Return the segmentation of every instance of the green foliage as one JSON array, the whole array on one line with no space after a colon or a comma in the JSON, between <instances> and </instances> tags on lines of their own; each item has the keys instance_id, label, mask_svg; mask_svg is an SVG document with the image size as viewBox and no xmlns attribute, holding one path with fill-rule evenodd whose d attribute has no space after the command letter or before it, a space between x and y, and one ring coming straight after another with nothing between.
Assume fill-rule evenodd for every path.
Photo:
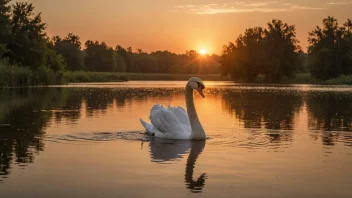
<instances>
[{"instance_id":1,"label":"green foliage","mask_svg":"<svg viewBox=\"0 0 352 198\"><path fill-rule=\"evenodd\" d=\"M53 48L57 53L62 55L67 63L67 69L73 71L80 70L84 69L84 54L81 49L81 44L79 36L70 33L63 39L58 36L52 38L51 43L52 41Z\"/></svg>"},{"instance_id":2,"label":"green foliage","mask_svg":"<svg viewBox=\"0 0 352 198\"><path fill-rule=\"evenodd\" d=\"M85 46L86 47L85 51L87 55L85 59L85 65L88 71L110 72L112 72L124 67L124 64L122 63L122 59L119 59L119 61L117 61L117 57L118 55L112 48L107 46L104 42L101 43L97 41L94 42L90 40L86 41ZM121 67L118 63L122 64Z\"/></svg>"},{"instance_id":3,"label":"green foliage","mask_svg":"<svg viewBox=\"0 0 352 198\"><path fill-rule=\"evenodd\" d=\"M58 84L62 84L62 73L56 73L52 70L42 67L38 68L34 73L30 68L10 64L7 60L3 59L4 60L0 60L0 87L13 87L32 86L41 84L43 85Z\"/></svg>"},{"instance_id":4,"label":"green foliage","mask_svg":"<svg viewBox=\"0 0 352 198\"><path fill-rule=\"evenodd\" d=\"M27 86L31 84L31 78L32 72L29 68L25 67L19 67L14 65L10 65L8 61L4 59L0 61L0 87L20 86Z\"/></svg>"},{"instance_id":5,"label":"green foliage","mask_svg":"<svg viewBox=\"0 0 352 198\"><path fill-rule=\"evenodd\" d=\"M101 42L89 40L85 42L85 49L80 48L82 44L79 36L72 33L63 38L56 36L50 39L46 35L46 25L41 18L41 14L34 13L34 7L31 3L23 2L17 2L10 4L11 0L0 0L0 61L1 65L0 86L18 86L61 83L65 80L70 82L117 81L129 79L183 79L176 75L164 76L160 74L156 77L152 75L147 77L139 73L192 74L216 74L221 72L222 76L230 75L234 80L244 82L261 82L278 83L295 82L294 78L297 72L310 72L317 80L312 80L311 76L297 76L297 82L329 82L323 80L332 79L332 83L339 82L348 82L352 73L352 22L349 18L341 27L334 17L328 17L323 20L323 27L316 27L309 35L309 55L303 52L297 44L295 26L274 19L268 23L266 28L258 27L246 29L243 35L239 35L235 42L224 46L222 56L213 55L200 55L194 50L190 50L183 54L177 54L167 51L144 52L139 48L135 53L131 47L125 48L118 46L114 49ZM65 73L66 69L70 71L93 71L89 72ZM93 72L118 72L113 74L106 73L99 75ZM130 74L126 77L125 72L138 74Z\"/></svg>"},{"instance_id":6,"label":"green foliage","mask_svg":"<svg viewBox=\"0 0 352 198\"><path fill-rule=\"evenodd\" d=\"M40 13L35 15L33 11L34 9L33 5L25 2L17 2L12 6L11 15L11 34L8 40L7 44L8 52L4 53L5 57L8 57L11 63L17 63L21 65L25 65L35 69L42 66L46 64L46 56L47 44L45 38L45 32L46 24L42 22Z\"/></svg>"},{"instance_id":7,"label":"green foliage","mask_svg":"<svg viewBox=\"0 0 352 198\"><path fill-rule=\"evenodd\" d=\"M245 34L238 37L235 44L231 43L223 48L222 58L221 62L222 70L222 74L225 75L229 73L233 79L246 82L254 82L257 76L260 72L262 68L263 58L263 44L264 32L261 27L256 27L254 28L246 29Z\"/></svg>"},{"instance_id":8,"label":"green foliage","mask_svg":"<svg viewBox=\"0 0 352 198\"><path fill-rule=\"evenodd\" d=\"M116 65L117 67L113 69L116 72L125 72L127 70L127 66L125 61L123 57L116 52L114 55L115 55Z\"/></svg>"},{"instance_id":9,"label":"green foliage","mask_svg":"<svg viewBox=\"0 0 352 198\"><path fill-rule=\"evenodd\" d=\"M246 82L254 82L259 74L264 74L265 76L266 82L280 82L282 77L292 78L297 70L298 55L296 51L300 48L297 45L295 27L279 20L274 20L268 23L268 28L264 29L261 27L257 27L246 29L244 35L240 35L237 39L235 43L230 43L224 46L221 58L221 70L222 75L230 74L234 80Z\"/></svg>"},{"instance_id":10,"label":"green foliage","mask_svg":"<svg viewBox=\"0 0 352 198\"><path fill-rule=\"evenodd\" d=\"M308 54L304 52L301 50L299 50L298 53L298 59L296 64L296 68L297 68L299 73L306 73L310 71L309 65L309 61Z\"/></svg>"},{"instance_id":11,"label":"green foliage","mask_svg":"<svg viewBox=\"0 0 352 198\"><path fill-rule=\"evenodd\" d=\"M57 54L55 50L51 49L45 32L46 24L42 22L41 14L35 14L33 5L31 3L23 2L17 2L12 5L12 7L8 5L10 1L8 0L0 0L0 57L1 58L0 86L23 86L43 84L52 84L61 83L62 74L66 66L66 62L63 56Z\"/></svg>"},{"instance_id":12,"label":"green foliage","mask_svg":"<svg viewBox=\"0 0 352 198\"><path fill-rule=\"evenodd\" d=\"M323 26L322 28L318 26L311 32L309 32L309 47L308 49L312 75L318 79L324 80L338 77L342 74L347 75L352 73L352 37L351 35L352 23L350 19L348 19L344 26L339 26L337 19L329 16L323 20Z\"/></svg>"},{"instance_id":13,"label":"green foliage","mask_svg":"<svg viewBox=\"0 0 352 198\"><path fill-rule=\"evenodd\" d=\"M10 9L11 7L8 5L10 1L11 0L0 0L0 59L7 50L6 46L6 42L9 37L10 33L10 13L9 15Z\"/></svg>"},{"instance_id":14,"label":"green foliage","mask_svg":"<svg viewBox=\"0 0 352 198\"><path fill-rule=\"evenodd\" d=\"M37 85L41 84L42 85L46 85L61 84L62 78L62 73L55 73L54 71L44 67L41 67L36 70L36 71L32 73L31 84L33 85Z\"/></svg>"},{"instance_id":15,"label":"green foliage","mask_svg":"<svg viewBox=\"0 0 352 198\"><path fill-rule=\"evenodd\" d=\"M56 54L58 53L54 50L50 49L48 49L47 54L47 58L46 56L47 61L47 65L49 68L50 69L57 73L57 72L61 72L65 70L66 65L66 61L64 57L60 54Z\"/></svg>"},{"instance_id":16,"label":"green foliage","mask_svg":"<svg viewBox=\"0 0 352 198\"><path fill-rule=\"evenodd\" d=\"M265 36L263 42L264 66L263 70L266 77L266 82L280 82L282 77L293 78L297 70L297 65L298 57L297 50L301 48L297 44L295 26L284 23L280 20L275 20L275 19L268 23L268 27L265 31Z\"/></svg>"},{"instance_id":17,"label":"green foliage","mask_svg":"<svg viewBox=\"0 0 352 198\"><path fill-rule=\"evenodd\" d=\"M121 64L121 68L123 68L123 70L121 71L132 72L134 71L133 62L133 56L132 49L130 48L127 50L119 45L117 45L115 49L115 50L118 54L123 60L124 63L122 63L122 60L119 60L120 64ZM125 68L122 67L125 66Z\"/></svg>"}]
</instances>

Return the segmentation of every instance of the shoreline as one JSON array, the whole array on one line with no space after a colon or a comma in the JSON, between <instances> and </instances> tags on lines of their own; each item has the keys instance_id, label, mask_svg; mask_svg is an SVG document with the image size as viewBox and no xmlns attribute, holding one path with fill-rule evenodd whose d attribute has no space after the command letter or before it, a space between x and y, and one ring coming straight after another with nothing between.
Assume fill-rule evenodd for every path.
<instances>
[{"instance_id":1,"label":"shoreline","mask_svg":"<svg viewBox=\"0 0 352 198\"><path fill-rule=\"evenodd\" d=\"M244 83L234 81L228 76L222 76L219 74L175 74L153 73L124 73L102 72L92 72L79 71L75 72L65 72L63 76L66 84L73 83L93 83L116 82L139 81L182 81L187 80L192 77L196 76L200 78L205 81L229 81L237 83ZM346 76L343 75L339 77L334 79L324 80L317 80L308 73L298 73L295 78L289 79L284 79L279 83L265 83L265 75L258 75L256 82L243 84L275 84L279 85L296 84L328 85L352 85L352 75Z\"/></svg>"},{"instance_id":2,"label":"shoreline","mask_svg":"<svg viewBox=\"0 0 352 198\"><path fill-rule=\"evenodd\" d=\"M92 72L80 71L74 72L68 71L63 73L63 79L61 84L49 84L26 86L28 85L20 86L4 86L0 87L0 89L13 88L40 87L45 87L67 85L73 85L79 83L118 83L132 81L186 81L190 78L195 76L199 77L204 81L221 81L232 82L237 84L250 85L265 85L270 86L293 85L352 85L352 75L346 76L343 75L337 78L323 81L319 81L315 79L308 73L303 73L297 74L295 78L291 79L284 79L279 83L265 83L265 75L258 75L256 82L250 83L233 81L229 76L225 77L218 74L175 74L153 73L124 73L102 72Z\"/></svg>"}]
</instances>

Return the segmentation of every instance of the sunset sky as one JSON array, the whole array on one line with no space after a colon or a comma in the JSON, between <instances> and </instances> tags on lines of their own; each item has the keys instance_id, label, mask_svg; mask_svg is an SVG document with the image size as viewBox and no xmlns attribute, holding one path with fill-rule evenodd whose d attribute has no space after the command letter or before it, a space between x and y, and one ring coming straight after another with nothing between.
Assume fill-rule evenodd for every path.
<instances>
[{"instance_id":1,"label":"sunset sky","mask_svg":"<svg viewBox=\"0 0 352 198\"><path fill-rule=\"evenodd\" d=\"M35 12L42 12L43 19L48 25L48 32L50 36L57 35L64 36L71 32L80 36L83 43L88 39L104 41L110 46L114 47L118 44L127 47L131 46L134 51L138 48L148 52L155 50L167 50L178 53L183 53L187 50L192 49L199 51L203 49L210 53L220 54L223 45L235 40L239 34L247 28L255 26L264 26L270 20L274 18L280 19L287 23L296 25L298 39L301 41L300 45L306 50L308 31L312 30L316 25L320 25L323 18L329 15L336 17L341 25L348 17L352 18L352 0L283 0L279 1L261 0L241 0L237 1L225 0L108 0L62 0L58 1L38 0L27 0L35 5Z\"/></svg>"}]
</instances>

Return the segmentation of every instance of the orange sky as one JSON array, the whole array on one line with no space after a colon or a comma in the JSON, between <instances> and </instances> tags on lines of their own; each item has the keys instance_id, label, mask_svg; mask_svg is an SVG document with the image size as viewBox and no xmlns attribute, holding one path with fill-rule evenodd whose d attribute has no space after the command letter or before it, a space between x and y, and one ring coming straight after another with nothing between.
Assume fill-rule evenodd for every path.
<instances>
[{"instance_id":1,"label":"orange sky","mask_svg":"<svg viewBox=\"0 0 352 198\"><path fill-rule=\"evenodd\" d=\"M88 39L104 41L110 46L114 47L118 44L127 47L131 46L134 51L138 48L149 52L155 50L168 50L178 53L183 53L187 50L194 49L198 51L203 48L209 53L220 54L223 45L235 40L239 34L244 32L245 28L256 26L264 26L270 20L274 18L280 19L290 24L295 24L298 38L302 47L306 49L308 32L312 30L316 25L320 25L323 18L329 15L335 16L342 25L348 17L352 18L352 0L283 0L279 1L263 0L157 0L63 0L58 1L40 0L27 0L35 5L35 12L42 12L43 19L48 25L48 32L50 36L57 35L64 36L71 32L80 36L83 42Z\"/></svg>"}]
</instances>

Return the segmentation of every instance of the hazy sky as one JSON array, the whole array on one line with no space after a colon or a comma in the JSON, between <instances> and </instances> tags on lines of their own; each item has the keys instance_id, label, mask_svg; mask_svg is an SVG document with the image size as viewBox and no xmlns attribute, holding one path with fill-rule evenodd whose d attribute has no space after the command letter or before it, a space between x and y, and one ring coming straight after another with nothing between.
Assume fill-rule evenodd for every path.
<instances>
[{"instance_id":1,"label":"hazy sky","mask_svg":"<svg viewBox=\"0 0 352 198\"><path fill-rule=\"evenodd\" d=\"M57 35L64 36L71 32L79 35L84 43L86 39L104 41L110 46L114 47L118 44L127 47L131 46L134 50L140 47L143 51L162 50L168 50L178 53L183 53L187 50L194 49L198 51L203 47L207 52L220 54L223 45L235 40L239 34L247 28L255 26L265 26L267 22L274 18L280 19L287 23L296 25L298 39L301 41L301 46L306 49L308 32L312 30L316 25L320 25L323 18L329 15L336 17L341 25L348 18L352 18L352 0L283 0L279 1L261 0L155 0L55 0L27 0L35 5L35 12L42 12L43 19L48 25L48 32L50 36Z\"/></svg>"}]
</instances>

